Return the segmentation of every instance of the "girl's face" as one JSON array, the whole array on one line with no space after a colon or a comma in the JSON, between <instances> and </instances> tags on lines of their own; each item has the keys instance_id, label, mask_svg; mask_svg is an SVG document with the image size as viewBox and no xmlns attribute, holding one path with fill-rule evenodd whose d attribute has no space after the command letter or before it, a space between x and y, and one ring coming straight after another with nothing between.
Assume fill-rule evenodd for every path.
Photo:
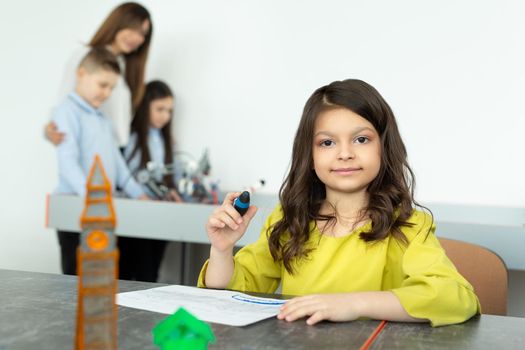
<instances>
[{"instance_id":1,"label":"girl's face","mask_svg":"<svg viewBox=\"0 0 525 350\"><path fill-rule=\"evenodd\" d=\"M321 112L315 122L313 144L313 161L316 174L326 187L327 198L337 194L365 193L368 186L378 175L381 164L381 147L379 135L371 123L357 114L345 108L339 108Z\"/></svg>"},{"instance_id":2,"label":"girl's face","mask_svg":"<svg viewBox=\"0 0 525 350\"><path fill-rule=\"evenodd\" d=\"M145 20L142 24L140 28L125 28L118 31L115 36L112 46L114 54L118 55L121 54L128 54L133 52L137 50L144 43L146 35L148 34L150 28L150 24L149 20Z\"/></svg>"},{"instance_id":3,"label":"girl's face","mask_svg":"<svg viewBox=\"0 0 525 350\"><path fill-rule=\"evenodd\" d=\"M174 102L173 97L166 97L164 98L156 99L151 102L149 108L149 121L150 127L154 128L159 129L163 128L171 119L172 114L173 110L173 106Z\"/></svg>"}]
</instances>

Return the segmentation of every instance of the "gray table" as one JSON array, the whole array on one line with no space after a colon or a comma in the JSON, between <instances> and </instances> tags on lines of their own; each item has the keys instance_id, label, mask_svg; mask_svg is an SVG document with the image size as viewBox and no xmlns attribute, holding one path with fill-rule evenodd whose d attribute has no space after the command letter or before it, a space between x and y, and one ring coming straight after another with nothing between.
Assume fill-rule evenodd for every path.
<instances>
[{"instance_id":1,"label":"gray table","mask_svg":"<svg viewBox=\"0 0 525 350\"><path fill-rule=\"evenodd\" d=\"M72 276L5 270L0 270L0 350L29 349L71 349L75 330L77 278ZM209 349L278 349L311 348L321 349L350 348L358 349L380 322L374 321L362 321L351 323L325 323L315 327L309 327L303 322L287 323L273 318L245 327L233 327L215 324L211 325L217 339L216 343L211 345ZM152 328L168 315L129 308L119 307L118 342L119 349L158 349L152 342ZM119 281L120 292L152 288L163 284L128 281Z\"/></svg>"},{"instance_id":2,"label":"gray table","mask_svg":"<svg viewBox=\"0 0 525 350\"><path fill-rule=\"evenodd\" d=\"M423 349L474 350L515 349L525 349L525 318L508 317L487 315L482 315L462 324L433 328L423 324L388 323L369 349L373 350L384 349Z\"/></svg>"},{"instance_id":3,"label":"gray table","mask_svg":"<svg viewBox=\"0 0 525 350\"><path fill-rule=\"evenodd\" d=\"M71 276L4 270L0 270L0 350L23 349L72 349L75 326L77 278ZM344 323L334 323L324 322L315 326L307 326L304 321L289 323L272 318L246 327L233 327L215 324L211 325L217 340L209 349L359 349L380 322L374 321L359 321ZM525 319L520 318L487 316L483 315L464 324L437 328L419 324L388 323L371 347L373 349L442 348L467 349L522 348L525 344ZM167 315L129 308L119 307L119 349L157 349L153 346L151 329ZM119 281L119 291L131 291L161 286L161 284L127 281Z\"/></svg>"}]
</instances>

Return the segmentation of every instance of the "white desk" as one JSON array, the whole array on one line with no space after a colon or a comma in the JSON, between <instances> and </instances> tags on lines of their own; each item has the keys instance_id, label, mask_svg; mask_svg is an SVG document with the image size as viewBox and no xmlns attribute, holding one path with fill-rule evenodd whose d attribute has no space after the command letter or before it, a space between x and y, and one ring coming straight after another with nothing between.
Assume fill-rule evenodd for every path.
<instances>
[{"instance_id":1,"label":"white desk","mask_svg":"<svg viewBox=\"0 0 525 350\"><path fill-rule=\"evenodd\" d=\"M438 236L475 243L491 249L503 258L509 269L525 270L525 255L522 250L525 245L525 208L515 208L457 205L426 203L433 212L436 222ZM204 227L206 220L216 206L197 204L182 204L158 201L141 201L115 198L114 203L117 215L117 234L125 236L150 238L197 243L209 243ZM47 227L80 232L79 219L84 204L82 198L74 196L50 195L48 199ZM265 219L270 214L277 202L277 196L257 193L252 196L251 203L259 207L259 211L243 237L237 244L242 246L255 241L259 235Z\"/></svg>"}]
</instances>

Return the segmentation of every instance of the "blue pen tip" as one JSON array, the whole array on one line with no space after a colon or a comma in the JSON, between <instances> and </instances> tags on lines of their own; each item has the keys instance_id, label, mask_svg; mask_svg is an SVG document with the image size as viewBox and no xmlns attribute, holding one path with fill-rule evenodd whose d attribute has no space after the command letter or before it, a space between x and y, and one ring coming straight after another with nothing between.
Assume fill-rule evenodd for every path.
<instances>
[{"instance_id":1,"label":"blue pen tip","mask_svg":"<svg viewBox=\"0 0 525 350\"><path fill-rule=\"evenodd\" d=\"M248 191L244 191L240 196L236 198L233 204L234 208L241 214L241 216L245 214L247 211L249 207L250 203L250 195Z\"/></svg>"},{"instance_id":2,"label":"blue pen tip","mask_svg":"<svg viewBox=\"0 0 525 350\"><path fill-rule=\"evenodd\" d=\"M247 191L245 191L241 193L241 194L238 198L241 203L249 203L250 201L250 193Z\"/></svg>"}]
</instances>

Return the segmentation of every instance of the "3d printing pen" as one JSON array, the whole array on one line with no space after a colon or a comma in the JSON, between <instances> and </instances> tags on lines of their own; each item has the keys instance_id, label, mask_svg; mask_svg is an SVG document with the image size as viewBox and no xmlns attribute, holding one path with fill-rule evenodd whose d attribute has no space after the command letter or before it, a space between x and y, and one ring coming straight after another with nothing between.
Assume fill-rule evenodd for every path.
<instances>
[{"instance_id":1,"label":"3d printing pen","mask_svg":"<svg viewBox=\"0 0 525 350\"><path fill-rule=\"evenodd\" d=\"M243 191L240 196L236 198L233 204L234 207L239 213L242 217L245 214L248 209L250 205L250 193L247 191Z\"/></svg>"}]
</instances>

